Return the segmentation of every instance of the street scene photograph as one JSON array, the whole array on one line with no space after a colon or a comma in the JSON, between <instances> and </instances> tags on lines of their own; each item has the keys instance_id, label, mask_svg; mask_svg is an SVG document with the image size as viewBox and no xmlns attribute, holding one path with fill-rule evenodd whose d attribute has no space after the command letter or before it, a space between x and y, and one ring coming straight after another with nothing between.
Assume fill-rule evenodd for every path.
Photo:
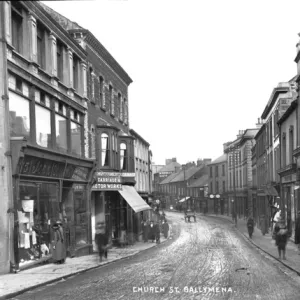
<instances>
[{"instance_id":1,"label":"street scene photograph","mask_svg":"<svg viewBox=\"0 0 300 300\"><path fill-rule=\"evenodd\" d=\"M200 0L64 0L58 1L0 1L0 300L187 300L300 300L300 108L299 103L300 62L300 2L295 0L280 1Z\"/></svg>"}]
</instances>

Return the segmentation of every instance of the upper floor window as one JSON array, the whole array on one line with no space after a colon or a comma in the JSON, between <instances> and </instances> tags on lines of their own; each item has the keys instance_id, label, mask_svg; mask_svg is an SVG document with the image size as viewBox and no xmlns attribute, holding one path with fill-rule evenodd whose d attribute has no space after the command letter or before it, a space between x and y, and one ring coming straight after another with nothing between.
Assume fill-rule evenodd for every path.
<instances>
[{"instance_id":1,"label":"upper floor window","mask_svg":"<svg viewBox=\"0 0 300 300\"><path fill-rule=\"evenodd\" d=\"M94 76L93 69L91 68L89 68L89 87L91 100L94 101Z\"/></svg>"},{"instance_id":2,"label":"upper floor window","mask_svg":"<svg viewBox=\"0 0 300 300\"><path fill-rule=\"evenodd\" d=\"M12 12L11 16L12 28L12 44L16 51L20 53L22 53L22 47L23 37L22 30L23 24L22 9L18 2L17 1L15 2L11 2Z\"/></svg>"},{"instance_id":3,"label":"upper floor window","mask_svg":"<svg viewBox=\"0 0 300 300\"><path fill-rule=\"evenodd\" d=\"M222 165L222 176L225 176L225 165Z\"/></svg>"},{"instance_id":4,"label":"upper floor window","mask_svg":"<svg viewBox=\"0 0 300 300\"><path fill-rule=\"evenodd\" d=\"M286 165L286 147L287 149L286 140L286 135L284 132L282 135L282 166L280 167L285 167Z\"/></svg>"},{"instance_id":5,"label":"upper floor window","mask_svg":"<svg viewBox=\"0 0 300 300\"><path fill-rule=\"evenodd\" d=\"M14 93L9 93L9 103L10 125L10 132L11 136L20 136L29 137L30 133L30 101L27 99Z\"/></svg>"},{"instance_id":6,"label":"upper floor window","mask_svg":"<svg viewBox=\"0 0 300 300\"><path fill-rule=\"evenodd\" d=\"M79 69L79 60L74 54L73 56L73 86L76 91L78 91L78 85L79 81L78 83Z\"/></svg>"},{"instance_id":7,"label":"upper floor window","mask_svg":"<svg viewBox=\"0 0 300 300\"><path fill-rule=\"evenodd\" d=\"M225 193L226 191L226 189L225 184L226 184L224 180L222 183L223 187L222 188L222 192Z\"/></svg>"},{"instance_id":8,"label":"upper floor window","mask_svg":"<svg viewBox=\"0 0 300 300\"><path fill-rule=\"evenodd\" d=\"M105 99L103 95L104 90L103 92L104 85L103 87L104 83L104 80L102 76L100 76L99 79L99 86L100 100L100 104L102 108L105 108Z\"/></svg>"},{"instance_id":9,"label":"upper floor window","mask_svg":"<svg viewBox=\"0 0 300 300\"><path fill-rule=\"evenodd\" d=\"M120 169L123 170L127 170L127 147L125 143L121 143L120 146Z\"/></svg>"},{"instance_id":10,"label":"upper floor window","mask_svg":"<svg viewBox=\"0 0 300 300\"><path fill-rule=\"evenodd\" d=\"M291 126L289 132L289 164L292 164L293 162L293 156L294 140L294 133L293 126Z\"/></svg>"},{"instance_id":11,"label":"upper floor window","mask_svg":"<svg viewBox=\"0 0 300 300\"><path fill-rule=\"evenodd\" d=\"M62 82L63 78L63 45L57 39L57 54L56 52L57 58L57 76Z\"/></svg>"},{"instance_id":12,"label":"upper floor window","mask_svg":"<svg viewBox=\"0 0 300 300\"><path fill-rule=\"evenodd\" d=\"M43 28L40 23L37 23L37 55L38 63L42 69L45 69L45 33Z\"/></svg>"},{"instance_id":13,"label":"upper floor window","mask_svg":"<svg viewBox=\"0 0 300 300\"><path fill-rule=\"evenodd\" d=\"M210 176L212 179L213 175L213 171L211 166L210 168Z\"/></svg>"},{"instance_id":14,"label":"upper floor window","mask_svg":"<svg viewBox=\"0 0 300 300\"><path fill-rule=\"evenodd\" d=\"M218 177L218 166L215 166L215 176Z\"/></svg>"},{"instance_id":15,"label":"upper floor window","mask_svg":"<svg viewBox=\"0 0 300 300\"><path fill-rule=\"evenodd\" d=\"M118 93L118 98L119 114L119 118L122 122L123 120L123 107L122 98L120 93Z\"/></svg>"},{"instance_id":16,"label":"upper floor window","mask_svg":"<svg viewBox=\"0 0 300 300\"><path fill-rule=\"evenodd\" d=\"M114 101L113 88L110 84L109 86L109 90L110 104L110 111L112 115L115 115L115 105Z\"/></svg>"},{"instance_id":17,"label":"upper floor window","mask_svg":"<svg viewBox=\"0 0 300 300\"><path fill-rule=\"evenodd\" d=\"M101 136L101 166L106 167L110 166L109 165L109 137L106 133L102 133Z\"/></svg>"},{"instance_id":18,"label":"upper floor window","mask_svg":"<svg viewBox=\"0 0 300 300\"><path fill-rule=\"evenodd\" d=\"M127 100L125 97L123 103L123 107L124 123L127 124L128 124L128 105Z\"/></svg>"}]
</instances>

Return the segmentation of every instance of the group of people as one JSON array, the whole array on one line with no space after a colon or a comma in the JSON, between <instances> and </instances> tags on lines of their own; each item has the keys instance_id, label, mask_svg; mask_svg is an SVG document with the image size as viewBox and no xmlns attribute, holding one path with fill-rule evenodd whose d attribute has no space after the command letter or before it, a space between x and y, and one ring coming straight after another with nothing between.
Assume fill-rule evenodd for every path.
<instances>
[{"instance_id":1,"label":"group of people","mask_svg":"<svg viewBox=\"0 0 300 300\"><path fill-rule=\"evenodd\" d=\"M169 225L166 219L164 218L159 221L159 222L155 224L154 221L150 221L150 223L147 221L143 221L142 225L143 233L143 240L144 242L148 242L148 240L152 241L152 242L156 241L156 243L160 243L160 237L161 231L162 231L165 238L167 238L169 233Z\"/></svg>"}]
</instances>

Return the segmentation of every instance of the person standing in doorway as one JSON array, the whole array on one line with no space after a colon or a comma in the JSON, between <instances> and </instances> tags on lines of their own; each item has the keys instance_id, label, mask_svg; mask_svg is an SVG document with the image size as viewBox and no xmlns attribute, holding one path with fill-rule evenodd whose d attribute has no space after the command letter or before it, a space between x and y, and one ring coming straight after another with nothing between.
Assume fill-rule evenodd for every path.
<instances>
[{"instance_id":1,"label":"person standing in doorway","mask_svg":"<svg viewBox=\"0 0 300 300\"><path fill-rule=\"evenodd\" d=\"M101 263L103 259L103 255L107 260L108 241L107 235L105 233L105 224L102 222L98 222L96 226L96 229L95 240L97 244L100 261Z\"/></svg>"},{"instance_id":2,"label":"person standing in doorway","mask_svg":"<svg viewBox=\"0 0 300 300\"><path fill-rule=\"evenodd\" d=\"M295 243L298 247L299 252L298 253L300 256L300 211L298 211L298 214L295 225Z\"/></svg>"},{"instance_id":3,"label":"person standing in doorway","mask_svg":"<svg viewBox=\"0 0 300 300\"><path fill-rule=\"evenodd\" d=\"M59 219L53 226L54 234L54 241L53 239L52 244L53 250L52 257L55 263L57 263L61 264L65 262L66 258L66 250L64 238L64 234L63 230L62 223Z\"/></svg>"},{"instance_id":4,"label":"person standing in doorway","mask_svg":"<svg viewBox=\"0 0 300 300\"><path fill-rule=\"evenodd\" d=\"M154 223L155 222L151 221L149 227L149 238L152 242L153 243L155 239L155 232L156 234L155 229Z\"/></svg>"}]
</instances>

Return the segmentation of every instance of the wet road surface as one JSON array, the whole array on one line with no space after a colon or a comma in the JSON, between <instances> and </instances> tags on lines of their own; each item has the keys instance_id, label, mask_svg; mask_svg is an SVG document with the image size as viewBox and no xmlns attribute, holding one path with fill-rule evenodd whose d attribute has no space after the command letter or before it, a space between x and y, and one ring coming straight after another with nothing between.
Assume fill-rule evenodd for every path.
<instances>
[{"instance_id":1,"label":"wet road surface","mask_svg":"<svg viewBox=\"0 0 300 300\"><path fill-rule=\"evenodd\" d=\"M172 223L173 230L175 234L174 239L143 252L131 258L107 265L47 286L39 288L18 296L12 299L29 299L54 300L67 299L78 300L99 299L103 300L160 299L260 299L296 300L300 298L300 278L281 264L256 248L227 221L222 219L205 217L198 218L196 223L185 223L182 214L176 213L167 213L167 217Z\"/></svg>"}]
</instances>

